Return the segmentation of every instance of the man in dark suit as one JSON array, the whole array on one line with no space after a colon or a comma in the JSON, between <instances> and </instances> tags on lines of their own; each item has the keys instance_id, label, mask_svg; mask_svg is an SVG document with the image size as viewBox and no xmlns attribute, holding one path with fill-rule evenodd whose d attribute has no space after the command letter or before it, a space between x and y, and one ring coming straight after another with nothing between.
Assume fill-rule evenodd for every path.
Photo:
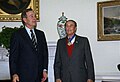
<instances>
[{"instance_id":1,"label":"man in dark suit","mask_svg":"<svg viewBox=\"0 0 120 82\"><path fill-rule=\"evenodd\" d=\"M77 23L73 20L68 20L65 25L65 29L67 34L67 37L58 40L57 45L56 51L54 64L54 68L55 82L94 82L95 77L94 70L94 66L91 52L89 42L87 38L85 37L79 36L75 34L77 29Z\"/></svg>"},{"instance_id":2,"label":"man in dark suit","mask_svg":"<svg viewBox=\"0 0 120 82\"><path fill-rule=\"evenodd\" d=\"M43 82L47 79L48 73L47 75L48 65L48 52L47 45L45 37L44 32L36 29L37 22L35 12L31 9L25 9L21 15L22 22L24 26L24 28L21 28L13 34L11 39L10 46L10 60L9 58L10 71L11 77L13 82Z\"/></svg>"}]
</instances>

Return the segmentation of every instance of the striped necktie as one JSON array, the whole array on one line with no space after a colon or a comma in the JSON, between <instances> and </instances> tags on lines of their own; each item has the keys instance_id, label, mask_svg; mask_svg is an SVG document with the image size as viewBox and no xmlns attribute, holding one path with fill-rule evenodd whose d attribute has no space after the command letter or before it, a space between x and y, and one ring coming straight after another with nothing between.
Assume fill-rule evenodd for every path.
<instances>
[{"instance_id":1,"label":"striped necktie","mask_svg":"<svg viewBox=\"0 0 120 82\"><path fill-rule=\"evenodd\" d=\"M32 30L30 30L31 34L31 39L34 47L37 52L37 47L36 49L37 45L37 42L34 34Z\"/></svg>"}]
</instances>

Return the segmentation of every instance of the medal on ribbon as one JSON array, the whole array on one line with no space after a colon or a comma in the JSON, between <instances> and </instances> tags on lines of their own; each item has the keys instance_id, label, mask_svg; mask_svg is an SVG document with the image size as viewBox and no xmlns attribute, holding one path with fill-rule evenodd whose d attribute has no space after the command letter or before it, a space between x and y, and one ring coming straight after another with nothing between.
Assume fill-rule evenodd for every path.
<instances>
[{"instance_id":1,"label":"medal on ribbon","mask_svg":"<svg viewBox=\"0 0 120 82\"><path fill-rule=\"evenodd\" d=\"M66 44L69 46L73 44L71 42L75 36L74 34L72 37L68 39L68 43Z\"/></svg>"},{"instance_id":2,"label":"medal on ribbon","mask_svg":"<svg viewBox=\"0 0 120 82\"><path fill-rule=\"evenodd\" d=\"M68 42L68 46L72 45L72 43L70 42Z\"/></svg>"}]
</instances>

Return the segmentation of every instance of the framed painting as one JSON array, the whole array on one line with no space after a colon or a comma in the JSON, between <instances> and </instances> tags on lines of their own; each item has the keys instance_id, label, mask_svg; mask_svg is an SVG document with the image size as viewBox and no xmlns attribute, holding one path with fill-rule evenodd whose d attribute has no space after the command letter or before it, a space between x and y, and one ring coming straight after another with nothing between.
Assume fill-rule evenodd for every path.
<instances>
[{"instance_id":1,"label":"framed painting","mask_svg":"<svg viewBox=\"0 0 120 82\"><path fill-rule=\"evenodd\" d=\"M98 31L97 33L98 37L98 41L109 41L116 40L120 40L120 1L118 0L114 1L99 2L97 4L97 31Z\"/></svg>"},{"instance_id":2,"label":"framed painting","mask_svg":"<svg viewBox=\"0 0 120 82\"><path fill-rule=\"evenodd\" d=\"M28 8L32 8L35 12L36 13L37 21L39 21L39 0L0 0L0 22L4 22L5 21L9 22L10 20L10 22L13 21L21 21L21 13L24 9Z\"/></svg>"}]
</instances>

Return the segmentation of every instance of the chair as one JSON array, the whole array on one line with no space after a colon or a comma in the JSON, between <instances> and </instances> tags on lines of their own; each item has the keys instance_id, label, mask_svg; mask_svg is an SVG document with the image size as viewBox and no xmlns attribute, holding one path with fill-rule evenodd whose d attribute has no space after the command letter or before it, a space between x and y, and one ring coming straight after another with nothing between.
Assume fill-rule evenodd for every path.
<instances>
[{"instance_id":1,"label":"chair","mask_svg":"<svg viewBox=\"0 0 120 82\"><path fill-rule=\"evenodd\" d=\"M118 64L117 67L120 72L120 64Z\"/></svg>"}]
</instances>

